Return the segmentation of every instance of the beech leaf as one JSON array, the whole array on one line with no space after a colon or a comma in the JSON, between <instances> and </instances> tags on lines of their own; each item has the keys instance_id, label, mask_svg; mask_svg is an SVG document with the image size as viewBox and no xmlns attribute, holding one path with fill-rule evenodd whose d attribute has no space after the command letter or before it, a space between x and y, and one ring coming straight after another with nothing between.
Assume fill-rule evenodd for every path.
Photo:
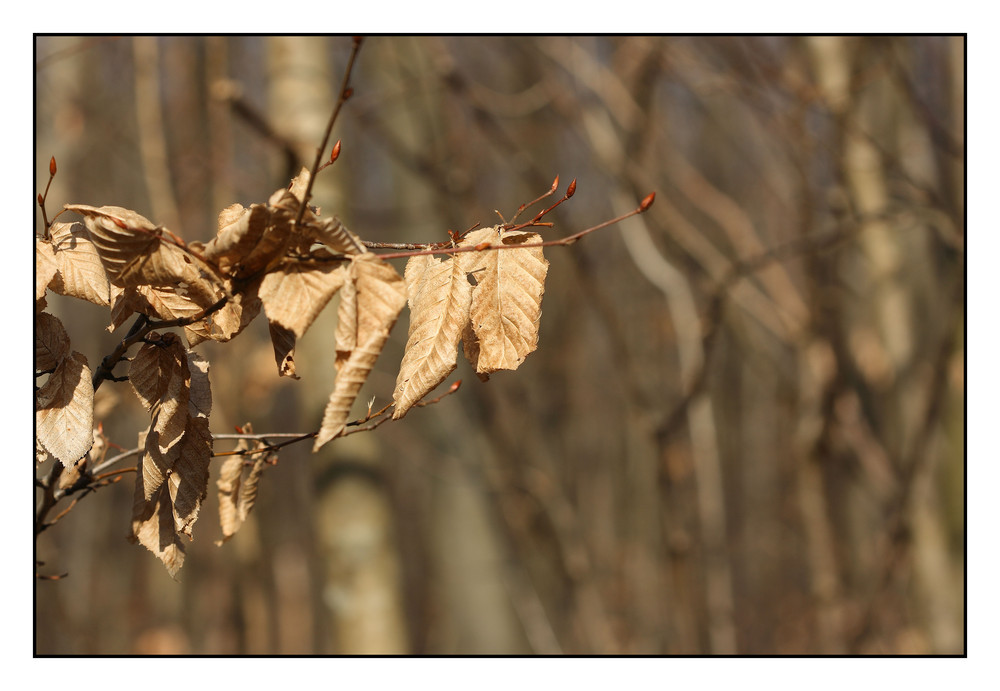
<instances>
[{"instance_id":1,"label":"beech leaf","mask_svg":"<svg viewBox=\"0 0 1000 691\"><path fill-rule=\"evenodd\" d=\"M473 292L470 315L475 344L466 341L464 350L479 375L503 369L516 369L537 346L541 303L548 264L539 246L520 249L489 250L458 255L466 271L474 276L477 282ZM504 231L499 227L470 232L460 246L476 246L486 241L512 246L540 241L540 235L533 233Z\"/></svg>"},{"instance_id":2,"label":"beech leaf","mask_svg":"<svg viewBox=\"0 0 1000 691\"><path fill-rule=\"evenodd\" d=\"M440 384L457 366L457 344L469 319L473 288L459 261L454 257L442 261L427 255L418 255L409 260L405 273L410 311L410 322L407 343L397 379L394 395L395 408L392 419L402 418L411 406Z\"/></svg>"},{"instance_id":3,"label":"beech leaf","mask_svg":"<svg viewBox=\"0 0 1000 691\"><path fill-rule=\"evenodd\" d=\"M151 427L147 442L155 436L161 454L167 454L172 447L179 442L185 430L189 414L188 405L190 398L190 374L185 349L175 334L167 333L162 336L162 343L147 343L138 351L130 364L129 380L140 400L151 415ZM159 337L151 332L150 341Z\"/></svg>"},{"instance_id":4,"label":"beech leaf","mask_svg":"<svg viewBox=\"0 0 1000 691\"><path fill-rule=\"evenodd\" d=\"M59 364L70 352L70 341L67 333L61 321L53 315L46 312L42 312L36 315L34 328L35 340L35 361L34 368L36 372L54 370Z\"/></svg>"},{"instance_id":5,"label":"beech leaf","mask_svg":"<svg viewBox=\"0 0 1000 691\"><path fill-rule=\"evenodd\" d=\"M293 333L297 339L301 337L333 296L343 285L346 279L348 261L314 265L304 262L291 262L265 275L258 292L268 319Z\"/></svg>"},{"instance_id":6,"label":"beech leaf","mask_svg":"<svg viewBox=\"0 0 1000 691\"><path fill-rule=\"evenodd\" d=\"M342 432L347 422L352 405L383 347L390 331L407 300L404 279L388 264L371 252L352 255L345 292L349 284L355 289L355 310L338 311L338 318L350 320L347 324L338 323L338 355L339 366L334 388L324 412L324 416L313 450L317 450ZM342 330L352 332L353 338L340 340ZM349 341L353 341L353 347L341 353L340 348ZM342 296L341 308L345 304Z\"/></svg>"},{"instance_id":7,"label":"beech leaf","mask_svg":"<svg viewBox=\"0 0 1000 691\"><path fill-rule=\"evenodd\" d=\"M93 395L92 375L84 355L74 351L69 357L64 357L46 382L36 393L35 416L36 438L50 453L68 467L73 465L88 452L93 443Z\"/></svg>"},{"instance_id":8,"label":"beech leaf","mask_svg":"<svg viewBox=\"0 0 1000 691\"><path fill-rule=\"evenodd\" d=\"M50 229L52 255L58 270L49 287L56 293L85 300L104 307L110 305L110 284L98 252L91 240L87 230L78 223L53 223Z\"/></svg>"},{"instance_id":9,"label":"beech leaf","mask_svg":"<svg viewBox=\"0 0 1000 691\"><path fill-rule=\"evenodd\" d=\"M249 457L253 459L245 478L244 473L248 464L248 457L241 455L230 456L222 465L217 483L219 502L220 522L224 537L215 544L220 545L229 540L242 526L255 504L261 475L275 454L260 453ZM262 441L241 439L236 446L236 451L257 450L266 446ZM242 426L242 431L247 434L253 434L252 425L248 423Z\"/></svg>"},{"instance_id":10,"label":"beech leaf","mask_svg":"<svg viewBox=\"0 0 1000 691\"><path fill-rule=\"evenodd\" d=\"M221 296L218 290L195 264L194 259L175 244L164 241L161 235L162 230L134 211L113 206L95 207L84 205L66 205L66 209L82 214L89 234L110 281L122 287L137 286L168 287L179 295L186 296L202 307L208 307Z\"/></svg>"}]
</instances>

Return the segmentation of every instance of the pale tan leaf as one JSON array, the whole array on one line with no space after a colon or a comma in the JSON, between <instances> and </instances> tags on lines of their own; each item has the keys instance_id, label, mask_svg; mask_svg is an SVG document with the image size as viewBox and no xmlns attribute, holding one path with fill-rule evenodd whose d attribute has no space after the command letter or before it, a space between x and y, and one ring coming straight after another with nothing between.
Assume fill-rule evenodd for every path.
<instances>
[{"instance_id":1,"label":"pale tan leaf","mask_svg":"<svg viewBox=\"0 0 1000 691\"><path fill-rule=\"evenodd\" d=\"M371 252L351 256L348 284L353 284L356 291L354 346L341 361L335 382L314 447L314 452L342 432L348 419L352 405L383 347L390 331L406 301L406 291L404 282L395 269Z\"/></svg>"},{"instance_id":2,"label":"pale tan leaf","mask_svg":"<svg viewBox=\"0 0 1000 691\"><path fill-rule=\"evenodd\" d=\"M209 362L200 354L194 351L187 351L187 363L190 376L190 391L188 403L189 407L188 412L191 417L199 417L207 419L210 415L212 407L212 396L209 375Z\"/></svg>"},{"instance_id":3,"label":"pale tan leaf","mask_svg":"<svg viewBox=\"0 0 1000 691\"><path fill-rule=\"evenodd\" d=\"M173 508L168 487L162 485L146 500L139 501L139 496L142 490L137 483L132 526L132 534L131 539L143 545L161 560L171 577L175 577L183 564L185 556L184 546L176 530Z\"/></svg>"},{"instance_id":4,"label":"pale tan leaf","mask_svg":"<svg viewBox=\"0 0 1000 691\"><path fill-rule=\"evenodd\" d=\"M459 261L453 257L443 261L432 258L429 262L420 255L409 260L405 274L409 293L410 323L407 343L397 379L394 395L395 408L392 419L402 418L411 406L440 384L457 366L457 344L469 319L473 288ZM411 270L410 263L417 265Z\"/></svg>"},{"instance_id":5,"label":"pale tan leaf","mask_svg":"<svg viewBox=\"0 0 1000 691\"><path fill-rule=\"evenodd\" d=\"M166 453L180 441L185 429L189 415L188 406L191 394L190 381L191 376L185 349L175 334L162 334L160 343L145 343L130 363L129 381L143 404L151 413L151 428L147 443L151 437L156 437L161 455ZM154 341L158 337L152 332L149 340Z\"/></svg>"},{"instance_id":6,"label":"pale tan leaf","mask_svg":"<svg viewBox=\"0 0 1000 691\"><path fill-rule=\"evenodd\" d=\"M348 278L340 292L340 300L338 308L337 321L335 336L336 369L339 371L357 345L358 329L356 271L352 266Z\"/></svg>"},{"instance_id":7,"label":"pale tan leaf","mask_svg":"<svg viewBox=\"0 0 1000 691\"><path fill-rule=\"evenodd\" d=\"M110 284L98 252L92 242L86 228L76 223L53 223L50 229L50 236L53 250L53 257L58 267L58 271L50 285L53 292L85 300L101 306L110 306Z\"/></svg>"},{"instance_id":8,"label":"pale tan leaf","mask_svg":"<svg viewBox=\"0 0 1000 691\"><path fill-rule=\"evenodd\" d=\"M35 238L35 245L36 251L35 258L35 301L42 301L49 285L58 272L58 268L52 244L40 238Z\"/></svg>"},{"instance_id":9,"label":"pale tan leaf","mask_svg":"<svg viewBox=\"0 0 1000 691\"><path fill-rule=\"evenodd\" d=\"M253 293L251 288L250 292L241 292L236 294L224 304L222 308L212 313L208 318L184 327L184 332L190 346L194 346L206 340L213 340L219 342L229 341L244 330L260 312L262 304L259 298Z\"/></svg>"},{"instance_id":10,"label":"pale tan leaf","mask_svg":"<svg viewBox=\"0 0 1000 691\"><path fill-rule=\"evenodd\" d=\"M345 254L359 254L367 251L360 238L343 226L339 219L335 218L322 219L308 225L307 228L311 235L335 252Z\"/></svg>"},{"instance_id":11,"label":"pale tan leaf","mask_svg":"<svg viewBox=\"0 0 1000 691\"><path fill-rule=\"evenodd\" d=\"M478 343L478 356L474 364L478 374L487 374L502 369L516 369L528 354L537 347L541 303L548 264L539 246L520 249L491 250L458 254L466 271L474 276L476 282L470 311L472 327ZM499 231L495 228L471 232L462 242L461 246L475 246L486 241L511 246L541 241L539 235L532 233Z\"/></svg>"},{"instance_id":12,"label":"pale tan leaf","mask_svg":"<svg viewBox=\"0 0 1000 691\"><path fill-rule=\"evenodd\" d=\"M188 418L188 424L180 444L180 452L167 479L170 499L173 507L175 530L190 537L199 513L202 502L207 495L209 475L209 465L212 454L212 436L209 430L209 420L205 417L193 416Z\"/></svg>"},{"instance_id":13,"label":"pale tan leaf","mask_svg":"<svg viewBox=\"0 0 1000 691\"><path fill-rule=\"evenodd\" d=\"M186 297L203 308L212 304L222 295L203 266L180 247L161 238L161 230L136 212L114 206L96 207L84 205L68 205L65 207L83 215L91 241L96 249L110 281L119 286L149 286L171 291L178 296Z\"/></svg>"},{"instance_id":14,"label":"pale tan leaf","mask_svg":"<svg viewBox=\"0 0 1000 691\"><path fill-rule=\"evenodd\" d=\"M36 372L54 370L58 365L70 352L70 342L67 332L59 319L50 313L43 312L36 315L34 328L35 342L35 361L34 368Z\"/></svg>"},{"instance_id":15,"label":"pale tan leaf","mask_svg":"<svg viewBox=\"0 0 1000 691\"><path fill-rule=\"evenodd\" d=\"M224 537L215 544L220 545L227 541L241 528L253 507L256 501L260 477L268 464L269 454L260 453L252 456L252 461L242 455L236 455L229 458L223 463L217 483L220 509L220 521ZM265 447L263 441L241 439L236 447L237 451L257 450ZM252 434L252 426L248 423L241 428L245 434ZM249 466L250 470L244 480L244 470Z\"/></svg>"},{"instance_id":16,"label":"pale tan leaf","mask_svg":"<svg viewBox=\"0 0 1000 691\"><path fill-rule=\"evenodd\" d=\"M220 212L217 236L207 243L202 254L208 260L214 262L223 273L229 274L237 263L245 264L249 262L260 266L249 266L249 273L254 273L265 265L271 258L258 256L251 259L262 240L270 219L270 214L265 206L256 204L247 209L236 203Z\"/></svg>"},{"instance_id":17,"label":"pale tan leaf","mask_svg":"<svg viewBox=\"0 0 1000 691\"><path fill-rule=\"evenodd\" d=\"M412 257L408 260L404 269L404 279L406 286L407 296L408 302L412 310L413 299L417 291L420 282L428 268L438 264L440 260L431 255L417 255Z\"/></svg>"},{"instance_id":18,"label":"pale tan leaf","mask_svg":"<svg viewBox=\"0 0 1000 691\"><path fill-rule=\"evenodd\" d=\"M291 262L265 275L258 292L268 319L293 333L297 338L301 338L312 323L336 292L343 286L347 276L349 261L312 265L306 262Z\"/></svg>"},{"instance_id":19,"label":"pale tan leaf","mask_svg":"<svg viewBox=\"0 0 1000 691\"><path fill-rule=\"evenodd\" d=\"M280 376L286 376L296 379L301 378L295 373L294 350L296 343L295 333L269 320L269 332Z\"/></svg>"},{"instance_id":20,"label":"pale tan leaf","mask_svg":"<svg viewBox=\"0 0 1000 691\"><path fill-rule=\"evenodd\" d=\"M72 466L89 451L93 442L93 395L92 374L83 355L74 351L70 356L64 357L46 382L36 393L36 405L35 422L37 439L49 452L66 466Z\"/></svg>"}]
</instances>

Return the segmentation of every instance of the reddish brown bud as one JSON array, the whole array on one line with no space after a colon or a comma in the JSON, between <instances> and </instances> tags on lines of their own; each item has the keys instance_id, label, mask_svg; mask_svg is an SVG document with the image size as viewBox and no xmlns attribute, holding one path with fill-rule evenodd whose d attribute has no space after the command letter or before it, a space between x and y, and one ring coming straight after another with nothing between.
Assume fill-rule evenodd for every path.
<instances>
[{"instance_id":1,"label":"reddish brown bud","mask_svg":"<svg viewBox=\"0 0 1000 691\"><path fill-rule=\"evenodd\" d=\"M354 91L353 88L348 87L343 93L343 97L345 101L350 98L353 94Z\"/></svg>"},{"instance_id":2,"label":"reddish brown bud","mask_svg":"<svg viewBox=\"0 0 1000 691\"><path fill-rule=\"evenodd\" d=\"M557 175L554 180L551 187L550 193L555 192L558 187L559 180L559 176Z\"/></svg>"},{"instance_id":3,"label":"reddish brown bud","mask_svg":"<svg viewBox=\"0 0 1000 691\"><path fill-rule=\"evenodd\" d=\"M456 380L450 387L448 391L448 393L453 393L458 390L461 385L462 381L463 380Z\"/></svg>"},{"instance_id":4,"label":"reddish brown bud","mask_svg":"<svg viewBox=\"0 0 1000 691\"><path fill-rule=\"evenodd\" d=\"M491 242L489 241L485 241L475 246L475 250L479 251L487 249L491 247Z\"/></svg>"},{"instance_id":5,"label":"reddish brown bud","mask_svg":"<svg viewBox=\"0 0 1000 691\"><path fill-rule=\"evenodd\" d=\"M655 192L651 192L643 199L640 205L639 210L640 212L644 212L648 210L652 205L655 199Z\"/></svg>"},{"instance_id":6,"label":"reddish brown bud","mask_svg":"<svg viewBox=\"0 0 1000 691\"><path fill-rule=\"evenodd\" d=\"M56 160L53 155L53 157L51 157L49 167L50 175L53 176L56 174L57 170Z\"/></svg>"},{"instance_id":7,"label":"reddish brown bud","mask_svg":"<svg viewBox=\"0 0 1000 691\"><path fill-rule=\"evenodd\" d=\"M574 177L567 189L565 196L568 198L572 197L575 194L577 181Z\"/></svg>"},{"instance_id":8,"label":"reddish brown bud","mask_svg":"<svg viewBox=\"0 0 1000 691\"><path fill-rule=\"evenodd\" d=\"M37 198L37 203L41 206L43 205L44 201L43 197L41 193L38 193Z\"/></svg>"},{"instance_id":9,"label":"reddish brown bud","mask_svg":"<svg viewBox=\"0 0 1000 691\"><path fill-rule=\"evenodd\" d=\"M331 164L336 161L340 154L341 148L341 140L338 139L332 150L329 161Z\"/></svg>"}]
</instances>

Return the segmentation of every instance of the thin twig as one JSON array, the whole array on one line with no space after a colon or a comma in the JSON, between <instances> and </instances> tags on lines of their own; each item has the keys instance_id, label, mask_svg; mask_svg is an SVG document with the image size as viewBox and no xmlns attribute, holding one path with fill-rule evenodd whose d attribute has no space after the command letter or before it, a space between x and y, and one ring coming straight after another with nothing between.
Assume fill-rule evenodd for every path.
<instances>
[{"instance_id":1,"label":"thin twig","mask_svg":"<svg viewBox=\"0 0 1000 691\"><path fill-rule=\"evenodd\" d=\"M293 227L298 228L302 221L310 199L313 185L320 166L322 157L330 138L334 124L342 107L353 93L349 85L349 81L354 64L362 43L362 36L353 38L352 50L345 71L338 100L329 120L321 143L317 150L315 161L311 169L310 175Z\"/></svg>"}]
</instances>

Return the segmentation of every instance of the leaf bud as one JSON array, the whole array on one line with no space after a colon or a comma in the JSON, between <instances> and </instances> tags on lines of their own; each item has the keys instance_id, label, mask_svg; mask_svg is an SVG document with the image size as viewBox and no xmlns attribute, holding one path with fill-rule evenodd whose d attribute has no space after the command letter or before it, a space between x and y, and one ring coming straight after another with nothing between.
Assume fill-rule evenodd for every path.
<instances>
[{"instance_id":1,"label":"leaf bud","mask_svg":"<svg viewBox=\"0 0 1000 691\"><path fill-rule=\"evenodd\" d=\"M571 182L567 189L565 196L566 198L570 198L575 194L577 182L575 177Z\"/></svg>"},{"instance_id":2,"label":"leaf bud","mask_svg":"<svg viewBox=\"0 0 1000 691\"><path fill-rule=\"evenodd\" d=\"M54 176L56 174L57 170L56 160L53 155L50 160L49 167L50 176Z\"/></svg>"},{"instance_id":3,"label":"leaf bud","mask_svg":"<svg viewBox=\"0 0 1000 691\"><path fill-rule=\"evenodd\" d=\"M644 212L648 210L653 203L655 199L655 192L651 192L643 199L640 205L639 210L640 212Z\"/></svg>"}]
</instances>

